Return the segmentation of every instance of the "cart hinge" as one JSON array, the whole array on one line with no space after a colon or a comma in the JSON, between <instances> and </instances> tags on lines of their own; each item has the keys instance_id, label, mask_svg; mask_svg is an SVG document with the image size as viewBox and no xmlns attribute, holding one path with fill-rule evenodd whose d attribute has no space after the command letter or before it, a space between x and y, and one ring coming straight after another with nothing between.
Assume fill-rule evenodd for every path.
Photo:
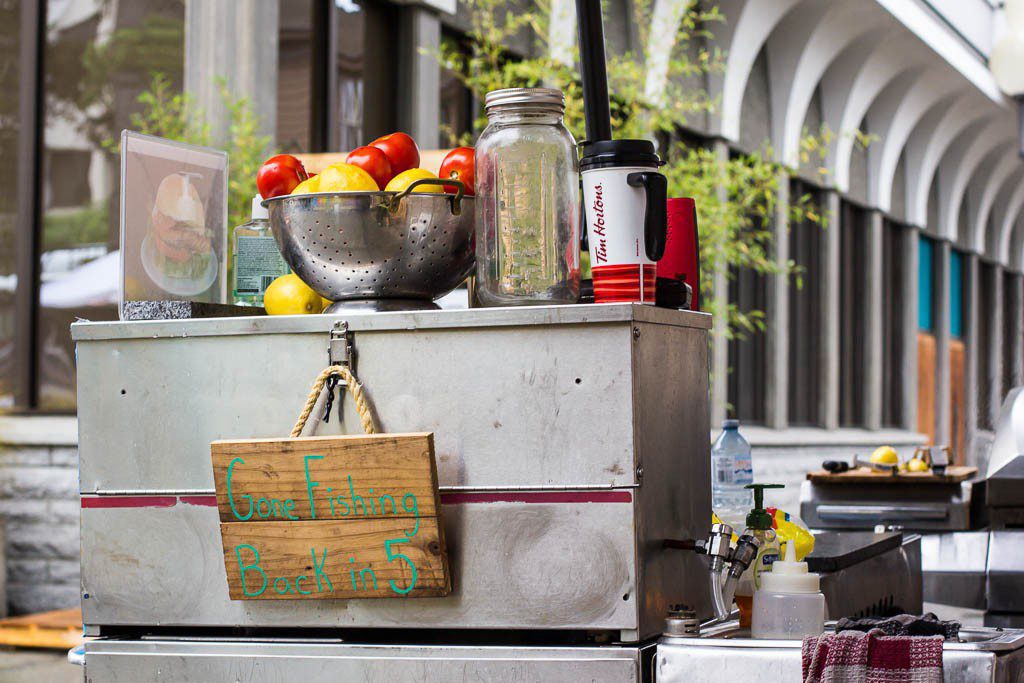
<instances>
[{"instance_id":1,"label":"cart hinge","mask_svg":"<svg viewBox=\"0 0 1024 683\"><path fill-rule=\"evenodd\" d=\"M330 332L328 349L329 361L329 365L345 365L354 370L354 358L353 337L351 332L349 332L347 322L343 321L339 321L334 324L333 328Z\"/></svg>"}]
</instances>

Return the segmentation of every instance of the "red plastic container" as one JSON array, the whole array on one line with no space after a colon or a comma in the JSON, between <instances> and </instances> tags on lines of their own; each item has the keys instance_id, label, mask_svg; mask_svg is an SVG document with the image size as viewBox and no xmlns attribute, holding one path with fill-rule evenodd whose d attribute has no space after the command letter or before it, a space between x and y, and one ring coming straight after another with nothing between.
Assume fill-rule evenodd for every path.
<instances>
[{"instance_id":1,"label":"red plastic container","mask_svg":"<svg viewBox=\"0 0 1024 683\"><path fill-rule=\"evenodd\" d=\"M692 310L700 310L700 299L699 244L697 219L695 201L691 198L669 198L667 202L667 237L664 255L657 263L657 280L682 280L693 289Z\"/></svg>"}]
</instances>

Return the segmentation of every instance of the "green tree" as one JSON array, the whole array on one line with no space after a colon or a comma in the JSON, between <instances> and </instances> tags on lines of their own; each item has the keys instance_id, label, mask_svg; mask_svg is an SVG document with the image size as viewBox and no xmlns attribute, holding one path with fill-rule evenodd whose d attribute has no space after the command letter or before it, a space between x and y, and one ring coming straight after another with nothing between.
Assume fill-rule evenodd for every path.
<instances>
[{"instance_id":1,"label":"green tree","mask_svg":"<svg viewBox=\"0 0 1024 683\"><path fill-rule=\"evenodd\" d=\"M666 85L656 102L645 96L646 56L632 52L608 55L608 71L613 131L618 138L656 137L661 144L670 196L694 196L698 209L702 271L702 306L729 323L719 332L739 336L763 328L763 312L739 310L734 304L722 309L713 296L713 267L792 276L799 287L799 270L793 262L778 262L773 255L773 229L779 188L794 171L775 162L772 150L766 145L759 151L723 159L706 147L688 147L677 134L690 118L712 111L717 104L700 85L707 75L724 69L723 55L705 48L702 39L711 36L713 27L725 19L717 8L702 9L690 1L682 15L668 60ZM547 41L550 6L547 0L512 6L501 0L463 0L470 17L468 52L458 43L444 40L437 58L446 67L481 101L489 90L512 87L552 86L561 89L566 95L565 123L579 141L585 136L582 91L577 68L551 59ZM810 196L790 198L789 221L808 220L824 225L826 221ZM800 151L805 166L823 156L832 132L824 129L815 136L807 136ZM633 4L640 45L648 44L654 4L649 0L637 0ZM518 59L506 48L527 31L535 56ZM487 123L484 117L476 121L478 131Z\"/></svg>"}]
</instances>

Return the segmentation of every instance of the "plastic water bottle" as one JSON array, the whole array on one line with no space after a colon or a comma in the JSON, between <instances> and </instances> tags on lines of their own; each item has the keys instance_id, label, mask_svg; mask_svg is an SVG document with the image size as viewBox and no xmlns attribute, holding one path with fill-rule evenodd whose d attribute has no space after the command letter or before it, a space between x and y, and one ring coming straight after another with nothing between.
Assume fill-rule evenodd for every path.
<instances>
[{"instance_id":1,"label":"plastic water bottle","mask_svg":"<svg viewBox=\"0 0 1024 683\"><path fill-rule=\"evenodd\" d=\"M712 502L713 510L722 520L737 529L742 529L747 514L751 508L752 501L751 490L743 488L753 482L751 447L739 432L739 420L730 419L723 422L723 430L713 446L711 452Z\"/></svg>"}]
</instances>

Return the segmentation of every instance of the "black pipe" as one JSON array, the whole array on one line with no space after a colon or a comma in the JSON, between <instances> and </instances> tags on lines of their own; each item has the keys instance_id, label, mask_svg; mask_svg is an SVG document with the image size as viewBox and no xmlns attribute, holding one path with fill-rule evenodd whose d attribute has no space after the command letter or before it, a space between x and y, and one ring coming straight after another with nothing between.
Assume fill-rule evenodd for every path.
<instances>
[{"instance_id":1,"label":"black pipe","mask_svg":"<svg viewBox=\"0 0 1024 683\"><path fill-rule=\"evenodd\" d=\"M587 141L611 140L611 125L601 0L576 0L577 20L579 29L580 63L584 102Z\"/></svg>"}]
</instances>

